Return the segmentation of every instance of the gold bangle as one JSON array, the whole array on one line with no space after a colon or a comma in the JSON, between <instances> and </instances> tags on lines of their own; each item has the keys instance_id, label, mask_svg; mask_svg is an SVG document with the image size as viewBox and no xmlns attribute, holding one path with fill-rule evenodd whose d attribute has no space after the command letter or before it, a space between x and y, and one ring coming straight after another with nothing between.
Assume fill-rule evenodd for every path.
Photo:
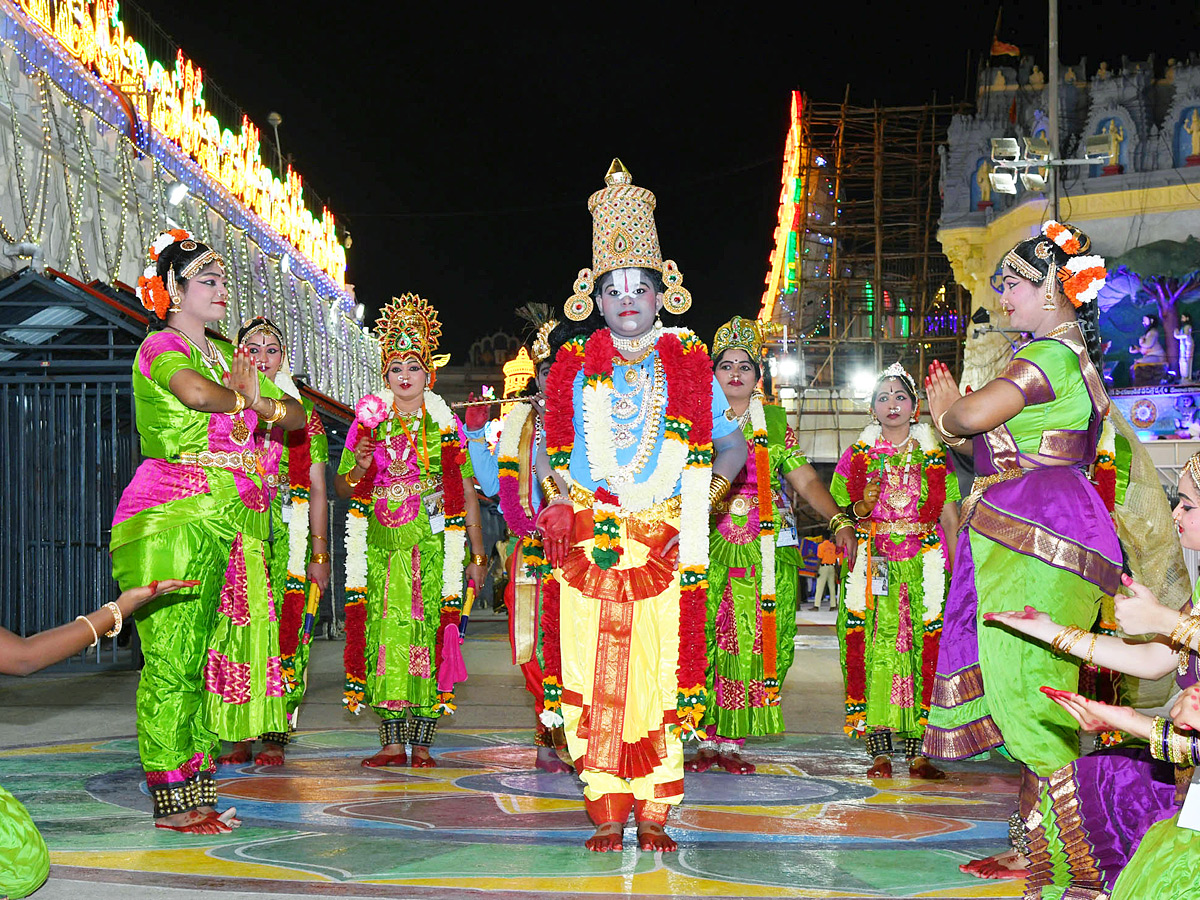
<instances>
[{"instance_id":1,"label":"gold bangle","mask_svg":"<svg viewBox=\"0 0 1200 900\"><path fill-rule=\"evenodd\" d=\"M831 534L836 534L836 532L846 527L854 528L854 524L851 520L845 513L838 513L829 520L828 526Z\"/></svg>"},{"instance_id":2,"label":"gold bangle","mask_svg":"<svg viewBox=\"0 0 1200 900\"><path fill-rule=\"evenodd\" d=\"M119 607L116 602L111 601L105 604L103 608L109 609L114 618L114 624L111 630L107 631L104 636L111 638L115 637L121 632L123 623L123 618Z\"/></svg>"},{"instance_id":3,"label":"gold bangle","mask_svg":"<svg viewBox=\"0 0 1200 900\"><path fill-rule=\"evenodd\" d=\"M1093 665L1093 657L1096 646L1097 637L1099 636L1094 631L1091 636L1090 646L1086 657L1085 658L1085 665Z\"/></svg>"},{"instance_id":4,"label":"gold bangle","mask_svg":"<svg viewBox=\"0 0 1200 900\"><path fill-rule=\"evenodd\" d=\"M468 523L465 527L466 529L475 528L482 530L482 525L475 523Z\"/></svg>"},{"instance_id":5,"label":"gold bangle","mask_svg":"<svg viewBox=\"0 0 1200 900\"><path fill-rule=\"evenodd\" d=\"M322 564L326 564L330 562L330 554L322 552L324 553L313 553L310 558L310 563Z\"/></svg>"},{"instance_id":6,"label":"gold bangle","mask_svg":"<svg viewBox=\"0 0 1200 900\"><path fill-rule=\"evenodd\" d=\"M1197 630L1200 625L1200 617L1195 616L1180 612L1175 626L1169 635L1169 639L1172 643L1183 646L1187 646L1186 645L1191 633Z\"/></svg>"},{"instance_id":7,"label":"gold bangle","mask_svg":"<svg viewBox=\"0 0 1200 900\"><path fill-rule=\"evenodd\" d=\"M962 445L966 440L965 436L960 436L949 431L945 427L943 423L944 417L949 412L948 408L937 418L936 423L937 430L940 432L948 445L956 447Z\"/></svg>"},{"instance_id":8,"label":"gold bangle","mask_svg":"<svg viewBox=\"0 0 1200 900\"><path fill-rule=\"evenodd\" d=\"M99 636L95 627L86 616L82 615L76 616L76 621L81 620L87 624L94 638L93 642L88 647L96 647L99 642Z\"/></svg>"},{"instance_id":9,"label":"gold bangle","mask_svg":"<svg viewBox=\"0 0 1200 900\"><path fill-rule=\"evenodd\" d=\"M273 398L266 398L273 406L273 414L264 417L264 422L268 424L272 424L282 419L286 414L287 410L285 404L280 400Z\"/></svg>"},{"instance_id":10,"label":"gold bangle","mask_svg":"<svg viewBox=\"0 0 1200 900\"><path fill-rule=\"evenodd\" d=\"M1072 648L1090 633L1075 626L1066 626L1052 639L1051 646L1056 652L1064 656L1071 655Z\"/></svg>"},{"instance_id":11,"label":"gold bangle","mask_svg":"<svg viewBox=\"0 0 1200 900\"><path fill-rule=\"evenodd\" d=\"M243 411L246 405L246 399L244 395L238 391L235 390L235 404L232 410L228 411L227 415L233 416Z\"/></svg>"},{"instance_id":12,"label":"gold bangle","mask_svg":"<svg viewBox=\"0 0 1200 900\"><path fill-rule=\"evenodd\" d=\"M344 477L348 485L353 488L359 484L365 476L366 472L364 469L363 473L357 478L352 480L351 475L355 468L358 468L358 463L356 462L355 467L346 473L345 473Z\"/></svg>"},{"instance_id":13,"label":"gold bangle","mask_svg":"<svg viewBox=\"0 0 1200 900\"><path fill-rule=\"evenodd\" d=\"M328 540L325 536L321 535L310 535L310 544L314 542L319 540L328 544Z\"/></svg>"},{"instance_id":14,"label":"gold bangle","mask_svg":"<svg viewBox=\"0 0 1200 900\"><path fill-rule=\"evenodd\" d=\"M710 495L710 504L715 504L722 500L731 488L731 480L714 472L711 476L709 497Z\"/></svg>"},{"instance_id":15,"label":"gold bangle","mask_svg":"<svg viewBox=\"0 0 1200 900\"><path fill-rule=\"evenodd\" d=\"M562 494L553 476L548 475L539 482L543 493L544 498L547 503L563 495Z\"/></svg>"},{"instance_id":16,"label":"gold bangle","mask_svg":"<svg viewBox=\"0 0 1200 900\"><path fill-rule=\"evenodd\" d=\"M488 566L488 557L481 554L473 553L471 555L471 563L480 566Z\"/></svg>"}]
</instances>

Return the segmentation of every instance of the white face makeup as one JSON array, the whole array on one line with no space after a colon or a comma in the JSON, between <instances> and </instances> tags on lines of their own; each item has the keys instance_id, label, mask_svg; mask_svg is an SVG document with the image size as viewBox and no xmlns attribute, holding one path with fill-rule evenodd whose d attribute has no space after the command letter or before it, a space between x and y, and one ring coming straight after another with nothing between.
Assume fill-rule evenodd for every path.
<instances>
[{"instance_id":1,"label":"white face makeup","mask_svg":"<svg viewBox=\"0 0 1200 900\"><path fill-rule=\"evenodd\" d=\"M653 327L655 315L661 307L662 295L656 293L647 273L635 268L616 269L602 277L604 284L600 297L601 312L608 326L614 334L624 338L640 337Z\"/></svg>"}]
</instances>

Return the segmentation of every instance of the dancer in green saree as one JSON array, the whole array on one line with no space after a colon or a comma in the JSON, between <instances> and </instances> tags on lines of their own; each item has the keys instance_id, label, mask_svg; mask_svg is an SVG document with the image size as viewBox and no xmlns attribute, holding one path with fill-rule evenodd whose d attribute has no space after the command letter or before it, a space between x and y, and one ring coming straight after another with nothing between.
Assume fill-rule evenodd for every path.
<instances>
[{"instance_id":1,"label":"dancer in green saree","mask_svg":"<svg viewBox=\"0 0 1200 900\"><path fill-rule=\"evenodd\" d=\"M137 625L145 661L137 693L138 744L158 827L200 833L228 831L231 823L217 816L213 758L217 735L203 717L204 695L215 692L236 698L249 694L250 664L219 657L209 651L218 610L240 617L245 614L247 579L227 578L245 558L242 549L267 537L267 489L262 472L264 451L254 435L261 420L294 429L303 425L301 404L286 398L258 372L248 355L206 334L206 324L222 319L228 298L222 258L184 230L164 232L150 249L151 265L139 280L138 297L152 316L150 333L138 350L132 372L135 408L143 461L120 499L113 523L111 542L114 577L124 589L176 576L200 582L170 598L157 599L138 612Z\"/></svg>"}]
</instances>

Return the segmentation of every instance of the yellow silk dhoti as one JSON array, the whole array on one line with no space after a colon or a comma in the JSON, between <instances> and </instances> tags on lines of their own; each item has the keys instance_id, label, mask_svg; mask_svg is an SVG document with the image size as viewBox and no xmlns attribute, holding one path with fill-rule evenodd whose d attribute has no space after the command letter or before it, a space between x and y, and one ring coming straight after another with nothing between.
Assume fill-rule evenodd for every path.
<instances>
[{"instance_id":1,"label":"yellow silk dhoti","mask_svg":"<svg viewBox=\"0 0 1200 900\"><path fill-rule=\"evenodd\" d=\"M594 823L625 821L632 807L638 821L664 822L671 807L683 798L683 751L680 736L669 727L676 723L680 580L673 549L665 560L661 550L678 532L679 516L643 521L632 517L619 521L622 552L616 566L602 570L592 559L592 510L576 505L575 543L558 575L560 586L560 639L563 686L562 708L569 751L584 783L587 810Z\"/></svg>"}]
</instances>

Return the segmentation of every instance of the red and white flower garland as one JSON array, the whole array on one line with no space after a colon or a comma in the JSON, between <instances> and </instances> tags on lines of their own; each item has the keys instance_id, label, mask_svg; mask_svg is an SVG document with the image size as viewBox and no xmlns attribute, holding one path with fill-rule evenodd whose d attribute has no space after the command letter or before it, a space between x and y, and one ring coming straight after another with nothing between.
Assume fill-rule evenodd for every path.
<instances>
[{"instance_id":1,"label":"red and white flower garland","mask_svg":"<svg viewBox=\"0 0 1200 900\"><path fill-rule=\"evenodd\" d=\"M677 670L677 712L683 736L702 737L699 726L707 706L705 625L708 554L708 491L711 478L711 363L704 343L687 329L665 329L656 344L669 388L662 443L655 468L641 483L622 483L616 510L623 516L644 510L672 496L677 479L682 489L679 552L680 586L679 660ZM593 478L600 482L617 473L611 407L615 389L612 378L616 352L609 329L600 329L584 342L582 337L567 343L559 353L547 382L546 438L548 455L554 468L570 482L569 468L574 442L574 381L582 368L584 376L583 405L585 450Z\"/></svg>"},{"instance_id":2,"label":"red and white flower garland","mask_svg":"<svg viewBox=\"0 0 1200 900\"><path fill-rule=\"evenodd\" d=\"M445 630L449 624L457 624L462 604L460 590L466 555L465 504L461 467L464 456L460 443L457 422L445 400L427 389L424 393L425 410L439 429L441 442L443 504L445 516L442 582L442 611L436 640L436 662L440 664ZM353 624L365 626L365 606L367 579L367 516L375 462L356 487L346 525L345 544L346 549L345 578L347 605L346 691L343 702L351 712L360 713L363 703L362 684L358 684L358 671L366 671L359 658L363 649L362 638L351 635L351 604L364 604L360 615L355 615ZM393 416L391 401L380 395L367 395L356 406L356 421L348 433L347 448L352 450L360 434L359 427L370 433ZM455 712L453 691L439 693L433 712L444 715Z\"/></svg>"}]
</instances>

